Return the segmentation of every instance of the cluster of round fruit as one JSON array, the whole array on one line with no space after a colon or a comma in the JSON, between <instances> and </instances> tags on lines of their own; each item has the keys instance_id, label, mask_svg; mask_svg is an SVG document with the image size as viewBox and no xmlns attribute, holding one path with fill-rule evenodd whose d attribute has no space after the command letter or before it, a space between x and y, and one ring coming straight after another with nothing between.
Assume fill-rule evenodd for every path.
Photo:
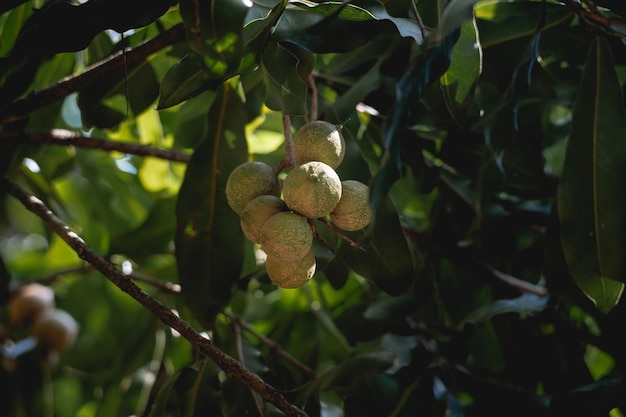
<instances>
[{"instance_id":1,"label":"cluster of round fruit","mask_svg":"<svg viewBox=\"0 0 626 417\"><path fill-rule=\"evenodd\" d=\"M313 233L310 220L328 217L336 227L346 231L356 231L364 228L370 223L372 215L368 202L369 186L355 180L341 180L335 170L343 160L345 153L345 142L341 132L341 127L324 121L314 121L304 125L296 132L293 142L293 149L296 165L286 176L281 186L275 170L264 162L250 161L237 166L229 175L225 190L228 204L240 217L242 230L247 238L260 245L266 256L266 271L270 279L277 285L284 288L295 288L303 286L315 273L316 261L312 251Z\"/></svg>"},{"instance_id":2,"label":"cluster of round fruit","mask_svg":"<svg viewBox=\"0 0 626 417\"><path fill-rule=\"evenodd\" d=\"M22 287L12 294L8 304L8 314L10 322L28 328L33 338L49 353L58 352L69 348L74 342L78 332L78 325L75 319L66 311L56 307L54 292L50 287L37 283L30 283Z\"/></svg>"}]
</instances>

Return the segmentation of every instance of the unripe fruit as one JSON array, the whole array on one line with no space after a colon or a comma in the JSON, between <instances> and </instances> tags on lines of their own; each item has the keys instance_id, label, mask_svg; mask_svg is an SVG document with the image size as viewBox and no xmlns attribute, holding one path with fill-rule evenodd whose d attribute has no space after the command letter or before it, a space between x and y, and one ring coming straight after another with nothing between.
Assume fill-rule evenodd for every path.
<instances>
[{"instance_id":1,"label":"unripe fruit","mask_svg":"<svg viewBox=\"0 0 626 417\"><path fill-rule=\"evenodd\" d=\"M61 351L70 347L75 341L78 331L78 325L74 318L67 312L59 309L51 308L42 312L36 317L31 330L32 335L38 339L40 343L49 350L56 351Z\"/></svg>"},{"instance_id":2,"label":"unripe fruit","mask_svg":"<svg viewBox=\"0 0 626 417\"><path fill-rule=\"evenodd\" d=\"M303 258L311 248L313 239L313 234L307 219L295 213L289 212L280 212L270 217L261 228L261 235L260 239L261 247L266 254L283 262L294 262Z\"/></svg>"},{"instance_id":3,"label":"unripe fruit","mask_svg":"<svg viewBox=\"0 0 626 417\"><path fill-rule=\"evenodd\" d=\"M325 163L317 161L311 161L293 169L286 177L283 186L283 197L285 202L290 209L308 218L320 218L330 213L335 207L341 198L342 190L341 181L335 170Z\"/></svg>"},{"instance_id":4,"label":"unripe fruit","mask_svg":"<svg viewBox=\"0 0 626 417\"><path fill-rule=\"evenodd\" d=\"M280 192L278 179L272 167L262 162L256 161L250 161L239 165L231 172L227 180L225 190L228 203L231 208L239 215L247 203L256 197L265 194L278 196Z\"/></svg>"},{"instance_id":5,"label":"unripe fruit","mask_svg":"<svg viewBox=\"0 0 626 417\"><path fill-rule=\"evenodd\" d=\"M296 132L293 144L295 157L298 164L303 164L312 161L319 161L325 163L333 168L337 168L343 160L345 153L345 142L340 130L341 126L334 125L325 121L314 121L304 125Z\"/></svg>"},{"instance_id":6,"label":"unripe fruit","mask_svg":"<svg viewBox=\"0 0 626 417\"><path fill-rule=\"evenodd\" d=\"M306 284L314 275L316 268L316 260L311 250L303 258L295 262L287 263L281 261L275 258L268 256L266 262L266 271L270 279L278 286L282 288L299 288Z\"/></svg>"},{"instance_id":7,"label":"unripe fruit","mask_svg":"<svg viewBox=\"0 0 626 417\"><path fill-rule=\"evenodd\" d=\"M20 325L29 325L38 313L46 309L54 307L55 303L54 296L54 292L50 287L42 285L38 283L31 283L20 288L11 298L8 304L8 311L9 319L12 323Z\"/></svg>"},{"instance_id":8,"label":"unripe fruit","mask_svg":"<svg viewBox=\"0 0 626 417\"><path fill-rule=\"evenodd\" d=\"M347 180L342 182L342 195L340 200L330 215L332 222L338 227L347 231L354 231L362 229L370 223L372 218L372 212L369 205L369 187L361 182L354 180Z\"/></svg>"},{"instance_id":9,"label":"unripe fruit","mask_svg":"<svg viewBox=\"0 0 626 417\"><path fill-rule=\"evenodd\" d=\"M261 229L267 220L273 215L285 210L287 208L283 200L276 196L272 195L261 195L250 201L243 209L240 216L240 223L244 235L254 243L260 243Z\"/></svg>"}]
</instances>

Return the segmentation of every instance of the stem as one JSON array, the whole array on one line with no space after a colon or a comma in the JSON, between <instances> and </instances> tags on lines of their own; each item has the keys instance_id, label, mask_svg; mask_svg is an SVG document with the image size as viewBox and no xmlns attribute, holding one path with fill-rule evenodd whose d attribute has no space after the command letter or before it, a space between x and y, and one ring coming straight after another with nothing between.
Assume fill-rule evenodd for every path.
<instances>
[{"instance_id":1,"label":"stem","mask_svg":"<svg viewBox=\"0 0 626 417\"><path fill-rule=\"evenodd\" d=\"M236 360L215 346L212 341L204 337L178 316L170 309L145 292L112 264L99 255L62 221L40 200L17 184L3 177L0 183L2 188L19 201L27 209L42 219L47 226L61 238L76 252L78 256L99 271L116 286L129 295L160 319L162 323L175 330L184 337L203 354L210 358L229 376L243 383L258 393L263 398L274 405L289 416L308 416L305 412L293 404L289 403L278 390L244 367Z\"/></svg>"},{"instance_id":2,"label":"stem","mask_svg":"<svg viewBox=\"0 0 626 417\"><path fill-rule=\"evenodd\" d=\"M282 115L283 122L285 141L285 158L281 162L275 169L276 173L280 172L283 168L287 167L293 169L296 165L291 128L291 118L287 115Z\"/></svg>"},{"instance_id":3,"label":"stem","mask_svg":"<svg viewBox=\"0 0 626 417\"><path fill-rule=\"evenodd\" d=\"M5 140L25 142L40 144L67 146L74 146L82 148L97 149L108 151L116 151L128 154L143 156L151 156L176 162L188 162L191 157L187 154L173 150L161 149L133 143L112 141L107 139L84 136L72 131L63 129L54 129L50 131L0 131L0 140Z\"/></svg>"},{"instance_id":4,"label":"stem","mask_svg":"<svg viewBox=\"0 0 626 417\"><path fill-rule=\"evenodd\" d=\"M242 366L245 366L245 360L243 348L243 340L242 336L241 327L237 326L234 322L231 321L231 325L235 334L236 346L237 351L237 355ZM250 388L250 395L251 395L258 413L260 417L264 415L261 405L258 400L254 392Z\"/></svg>"},{"instance_id":5,"label":"stem","mask_svg":"<svg viewBox=\"0 0 626 417\"><path fill-rule=\"evenodd\" d=\"M311 101L310 118L310 122L318 120L318 97L317 88L314 75L310 74L306 81L311 92Z\"/></svg>"},{"instance_id":6,"label":"stem","mask_svg":"<svg viewBox=\"0 0 626 417\"><path fill-rule=\"evenodd\" d=\"M154 38L147 41L132 49L120 51L89 67L82 73L66 77L51 86L31 93L12 102L0 107L0 125L18 121L28 117L33 111L64 98L69 95L95 83L101 79L124 70L128 66L133 66L167 46L185 40L185 30L184 25L180 23L170 28Z\"/></svg>"},{"instance_id":7,"label":"stem","mask_svg":"<svg viewBox=\"0 0 626 417\"><path fill-rule=\"evenodd\" d=\"M427 31L425 27L422 19L414 0L412 0L409 2L419 28L423 39L425 41L428 35Z\"/></svg>"},{"instance_id":8,"label":"stem","mask_svg":"<svg viewBox=\"0 0 626 417\"><path fill-rule=\"evenodd\" d=\"M367 251L364 248L355 242L347 236L338 230L337 229L334 225L325 219L323 218L318 219L323 222L329 229L339 237L345 241L352 247L356 248L363 251Z\"/></svg>"},{"instance_id":9,"label":"stem","mask_svg":"<svg viewBox=\"0 0 626 417\"><path fill-rule=\"evenodd\" d=\"M227 316L237 327L246 331L256 337L259 341L265 345L277 355L306 374L307 376L312 377L316 376L315 372L309 367L296 359L283 349L281 345L268 338L254 329L239 317L232 313L224 312L223 314Z\"/></svg>"}]
</instances>

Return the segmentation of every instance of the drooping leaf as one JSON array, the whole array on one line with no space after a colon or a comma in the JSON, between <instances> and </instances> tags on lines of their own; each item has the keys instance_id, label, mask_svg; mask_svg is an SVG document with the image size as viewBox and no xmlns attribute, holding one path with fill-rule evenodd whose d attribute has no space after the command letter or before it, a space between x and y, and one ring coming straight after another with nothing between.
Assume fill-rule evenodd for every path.
<instances>
[{"instance_id":1,"label":"drooping leaf","mask_svg":"<svg viewBox=\"0 0 626 417\"><path fill-rule=\"evenodd\" d=\"M494 316L507 313L517 313L525 315L532 315L537 314L545 309L548 305L549 297L541 297L534 294L526 293L514 299L503 299L497 300L490 304L483 304L480 308L473 312L466 318L464 322L478 324L483 323L489 320Z\"/></svg>"},{"instance_id":2,"label":"drooping leaf","mask_svg":"<svg viewBox=\"0 0 626 417\"><path fill-rule=\"evenodd\" d=\"M261 55L269 37L273 31L288 3L288 0L282 0L268 12L265 5L254 3L247 16L247 21L243 29L244 41L246 45L246 53L252 54L253 60L248 65L259 62Z\"/></svg>"},{"instance_id":3,"label":"drooping leaf","mask_svg":"<svg viewBox=\"0 0 626 417\"><path fill-rule=\"evenodd\" d=\"M474 7L477 0L452 0L447 2L441 14L436 32L433 40L436 44L443 41L450 34L457 30L467 21L472 20L473 16Z\"/></svg>"},{"instance_id":4,"label":"drooping leaf","mask_svg":"<svg viewBox=\"0 0 626 417\"><path fill-rule=\"evenodd\" d=\"M460 28L448 35L442 43L432 49L428 53L417 58L413 61L396 86L396 100L385 128L384 139L385 152L379 172L375 176L371 185L370 198L370 204L375 212L383 201L392 185L400 176L402 172L402 164L400 153L402 142L410 117L414 111L418 101L422 96L426 88L441 77L447 70L450 64L452 51L460 35Z\"/></svg>"},{"instance_id":5,"label":"drooping leaf","mask_svg":"<svg viewBox=\"0 0 626 417\"><path fill-rule=\"evenodd\" d=\"M573 19L574 15L565 5L542 2L480 2L475 9L476 18L480 29L480 40L484 49L514 39L530 36L536 31L539 17L545 9L545 28L549 29Z\"/></svg>"},{"instance_id":6,"label":"drooping leaf","mask_svg":"<svg viewBox=\"0 0 626 417\"><path fill-rule=\"evenodd\" d=\"M373 282L384 291L391 295L399 295L407 292L413 283L415 266L406 239L403 234L397 213L389 199L385 199L376 214L375 222L368 228L355 232L340 231L358 246L354 246L344 239L337 236L327 230L325 225L319 224L317 228L325 243L330 245L337 257L357 274Z\"/></svg>"},{"instance_id":7,"label":"drooping leaf","mask_svg":"<svg viewBox=\"0 0 626 417\"><path fill-rule=\"evenodd\" d=\"M175 1L171 0L93 0L77 6L67 2L48 2L42 7L34 11L20 28L19 35L8 54L0 64L0 82L6 73L16 80L9 85L3 85L0 90L3 101L16 98L26 90L32 81L37 67L53 55L62 52L78 51L86 48L98 33L111 29L121 32L147 25L164 14Z\"/></svg>"},{"instance_id":8,"label":"drooping leaf","mask_svg":"<svg viewBox=\"0 0 626 417\"><path fill-rule=\"evenodd\" d=\"M337 365L308 384L300 394L300 399L304 401L314 395L318 395L324 390L347 388L364 376L374 374L385 370L392 366L395 359L395 354L391 352L380 351L356 356L347 359Z\"/></svg>"},{"instance_id":9,"label":"drooping leaf","mask_svg":"<svg viewBox=\"0 0 626 417\"><path fill-rule=\"evenodd\" d=\"M174 216L175 197L169 197L156 201L148 216L141 226L134 230L119 236L114 237L111 242L110 252L114 253L124 253L134 255L157 253L161 251L166 251L174 236L175 227Z\"/></svg>"},{"instance_id":10,"label":"drooping leaf","mask_svg":"<svg viewBox=\"0 0 626 417\"><path fill-rule=\"evenodd\" d=\"M244 105L230 84L226 83L221 88L209 113L209 131L206 138L195 151L188 165L183 183L180 190L176 208L177 228L175 239L178 271L184 299L197 320L204 326L211 327L216 314L227 305L231 297L233 288L239 277L243 261L243 235L241 231L239 217L228 206L224 190L229 173L238 165L247 160L247 149L243 121L246 117Z\"/></svg>"},{"instance_id":11,"label":"drooping leaf","mask_svg":"<svg viewBox=\"0 0 626 417\"><path fill-rule=\"evenodd\" d=\"M180 5L180 12L188 32L188 40L193 49L204 58L207 69L214 78L227 77L237 69L244 52L243 26L250 6L243 0L213 0L201 2L189 0L181 0Z\"/></svg>"},{"instance_id":12,"label":"drooping leaf","mask_svg":"<svg viewBox=\"0 0 626 417\"><path fill-rule=\"evenodd\" d=\"M161 83L160 90L160 94L157 109L163 109L168 108L192 98L209 89L218 85L221 80L213 78L207 69L201 56L197 54L188 54L179 62L173 65L165 75Z\"/></svg>"},{"instance_id":13,"label":"drooping leaf","mask_svg":"<svg viewBox=\"0 0 626 417\"><path fill-rule=\"evenodd\" d=\"M478 29L474 20L472 20L462 25L460 37L453 49L452 53L450 66L446 72L441 76L441 83L443 92L446 96L446 100L452 109L458 112L467 109L473 96L473 92L474 88L482 69L482 50L478 36Z\"/></svg>"},{"instance_id":14,"label":"drooping leaf","mask_svg":"<svg viewBox=\"0 0 626 417\"><path fill-rule=\"evenodd\" d=\"M222 394L217 380L218 376L218 368L211 362L207 360L189 366L186 366L163 382L158 391L148 417L162 417L192 415L221 415L220 407Z\"/></svg>"},{"instance_id":15,"label":"drooping leaf","mask_svg":"<svg viewBox=\"0 0 626 417\"><path fill-rule=\"evenodd\" d=\"M315 53L346 52L357 48L371 41L374 34L379 35L388 32L398 33L402 36L412 38L420 45L423 41L422 36L417 24L410 20L390 16L378 2L366 2L363 6L333 1L316 4L293 2L293 6L286 9L271 36L270 40L277 42L287 41L297 44Z\"/></svg>"},{"instance_id":16,"label":"drooping leaf","mask_svg":"<svg viewBox=\"0 0 626 417\"><path fill-rule=\"evenodd\" d=\"M112 128L122 122L130 111L136 116L152 105L159 95L159 83L154 70L147 60L131 67L121 74L115 74L109 77L102 79L79 92L78 104L85 127Z\"/></svg>"},{"instance_id":17,"label":"drooping leaf","mask_svg":"<svg viewBox=\"0 0 626 417\"><path fill-rule=\"evenodd\" d=\"M266 105L273 110L281 111L284 115L305 115L307 111L306 99L308 90L307 85L300 75L297 69L300 61L294 54L284 47L277 43L270 43L266 47L263 53L262 60L262 68L267 91Z\"/></svg>"},{"instance_id":18,"label":"drooping leaf","mask_svg":"<svg viewBox=\"0 0 626 417\"><path fill-rule=\"evenodd\" d=\"M572 128L566 152L565 162L557 194L558 210L561 227L561 240L568 267L577 284L602 312L607 312L613 308L622 294L625 279L626 221L626 199L623 192L623 186L626 179L626 141L623 136L626 129L626 117L623 109L621 87L615 72L612 56L605 40L597 36L590 46L588 57L572 112Z\"/></svg>"}]
</instances>

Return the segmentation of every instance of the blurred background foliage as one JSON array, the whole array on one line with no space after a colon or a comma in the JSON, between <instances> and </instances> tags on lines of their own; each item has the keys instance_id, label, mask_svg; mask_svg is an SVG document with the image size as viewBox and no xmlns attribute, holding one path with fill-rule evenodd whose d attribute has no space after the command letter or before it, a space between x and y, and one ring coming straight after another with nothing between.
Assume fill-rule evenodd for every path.
<instances>
[{"instance_id":1,"label":"blurred background foliage","mask_svg":"<svg viewBox=\"0 0 626 417\"><path fill-rule=\"evenodd\" d=\"M38 197L92 248L199 331L208 332L217 346L275 387L310 416L616 416L625 415L624 285L626 149L624 106L626 13L620 1L359 0L344 2L206 0L91 0L86 2L14 0L0 6L0 165L3 175ZM39 219L3 190L0 207L0 342L7 348L28 336L28 329L9 323L5 306L14 290L34 280L54 288L57 303L81 324L76 344L52 361L37 348L18 357L0 356L0 414L8 416L205 416L282 415L280 411L203 356L193 346L87 264ZM320 223L314 249L319 264L314 279L299 290L280 290L267 279L257 248L243 237L237 216L227 207L222 188L231 169L249 159L278 166L285 157L285 126L292 131L315 117L342 125L348 149L338 175L370 184L376 223L364 232L348 234L367 250L360 252Z\"/></svg>"}]
</instances>

